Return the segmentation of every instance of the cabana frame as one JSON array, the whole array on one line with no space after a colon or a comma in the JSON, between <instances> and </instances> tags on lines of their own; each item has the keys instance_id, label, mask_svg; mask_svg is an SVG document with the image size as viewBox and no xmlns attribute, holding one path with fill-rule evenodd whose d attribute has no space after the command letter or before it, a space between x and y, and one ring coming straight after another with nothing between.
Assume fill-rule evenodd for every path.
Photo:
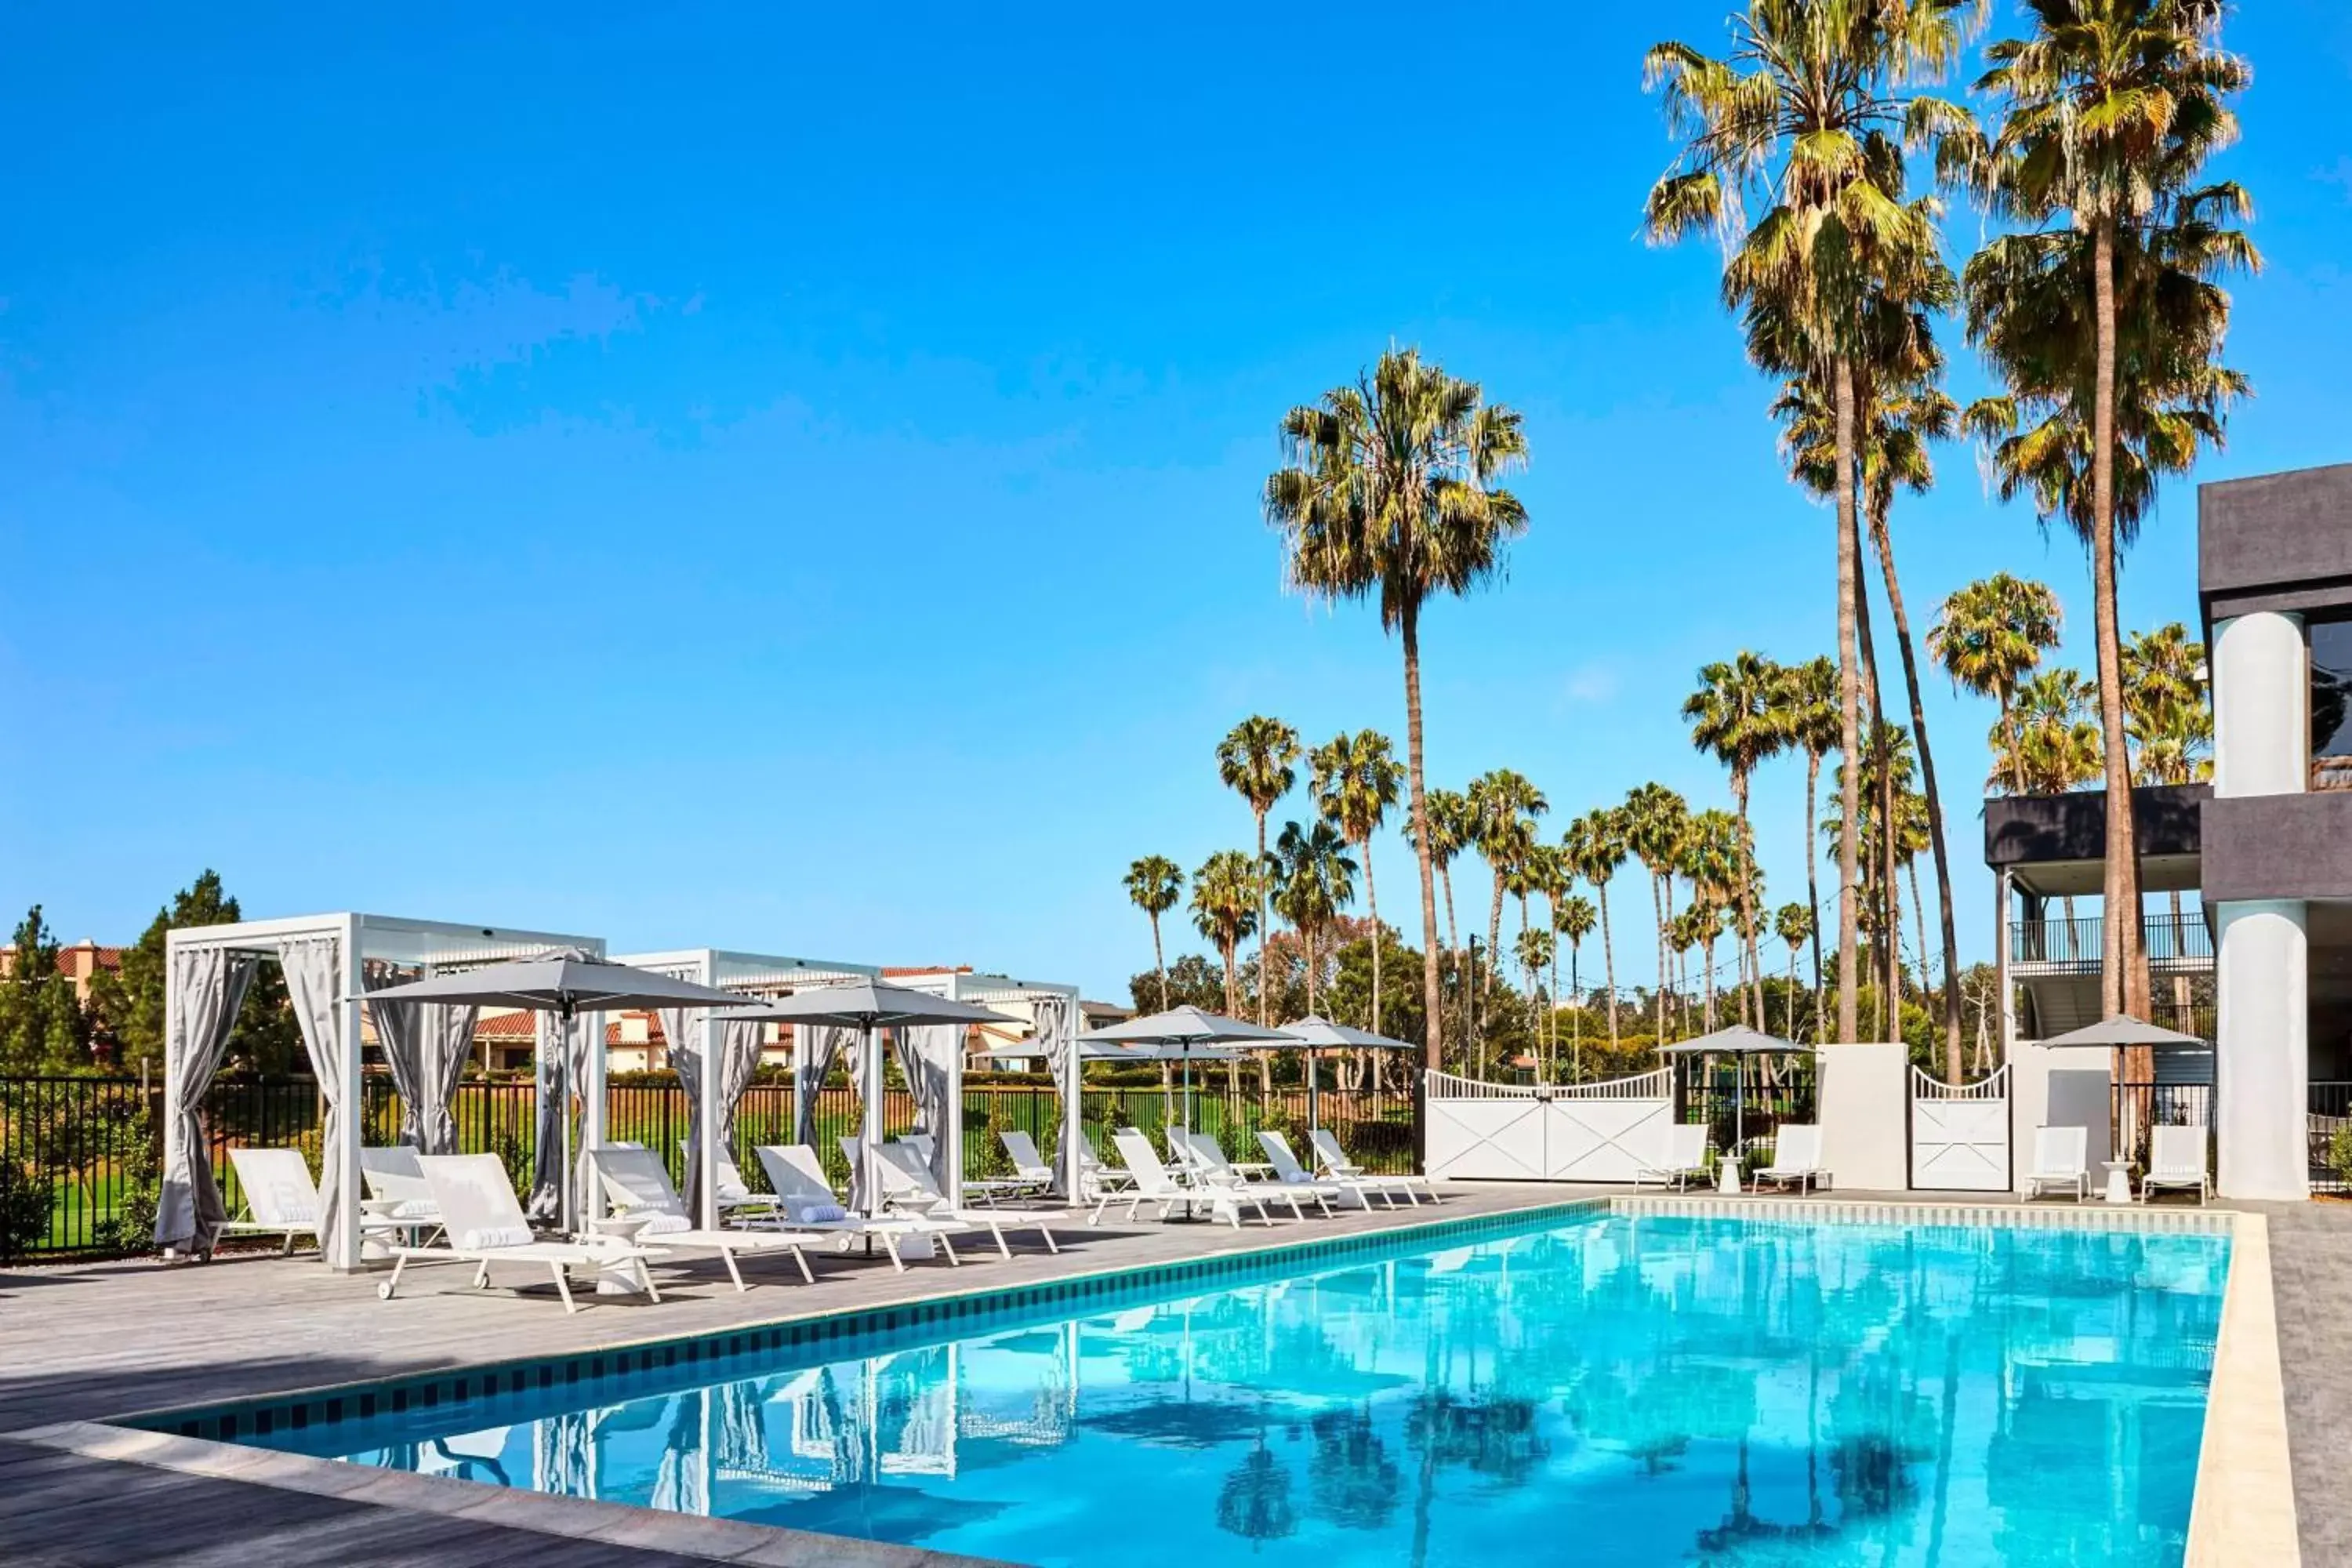
<instances>
[{"instance_id":1,"label":"cabana frame","mask_svg":"<svg viewBox=\"0 0 2352 1568\"><path fill-rule=\"evenodd\" d=\"M1082 1028L1079 988L1075 984L1019 979L1001 974L953 970L890 976L890 983L951 1000L1000 1010L1045 998L1061 998L1066 1005L1066 1025L1069 1044L1056 1079L1060 1102L1062 1134L1058 1161L1064 1193L1075 1203L1079 1195L1078 1139L1082 1136L1082 1096L1083 1067L1075 1039ZM935 1137L952 1138L951 1169L961 1173L964 1169L960 1060L959 1057L959 1091L954 1098L955 1114L952 1130L932 1129ZM1037 1054L1051 1059L1051 1053L1041 1039Z\"/></svg>"},{"instance_id":2,"label":"cabana frame","mask_svg":"<svg viewBox=\"0 0 2352 1568\"><path fill-rule=\"evenodd\" d=\"M772 1000L809 987L855 979L879 977L880 967L848 962L697 948L616 956L614 962L719 989L740 993L748 999ZM705 1229L719 1229L718 1191L719 1147L714 1132L722 1121L719 1102L720 1035L709 1010L704 1010L698 1026L701 1030L699 1090L696 1112L698 1179L688 1184L698 1194L697 1226Z\"/></svg>"},{"instance_id":3,"label":"cabana frame","mask_svg":"<svg viewBox=\"0 0 2352 1568\"><path fill-rule=\"evenodd\" d=\"M333 1226L320 1235L321 1255L331 1267L344 1272L362 1268L360 1150L363 1137L362 1041L366 964L380 961L430 975L461 971L559 948L575 948L602 958L605 946L602 938L344 911L173 930L166 937L164 1168L175 1169L184 1136L178 1089L186 1026L176 962L184 954L215 952L278 960L288 942L325 938L337 942L339 984L331 1016L333 1058L341 1067L337 1137L320 1156L339 1172L344 1195ZM591 1050L591 1081L575 1087L583 1105L583 1135L601 1141L604 1112L604 1052ZM191 1160L210 1158L208 1150L187 1151ZM589 1021L601 1046L601 1026Z\"/></svg>"}]
</instances>

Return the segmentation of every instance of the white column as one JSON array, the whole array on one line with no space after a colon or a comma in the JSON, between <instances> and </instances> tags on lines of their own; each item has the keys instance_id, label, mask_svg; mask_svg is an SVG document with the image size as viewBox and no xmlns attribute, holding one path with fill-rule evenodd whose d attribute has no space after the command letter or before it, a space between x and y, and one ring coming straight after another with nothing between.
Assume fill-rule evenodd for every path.
<instances>
[{"instance_id":1,"label":"white column","mask_svg":"<svg viewBox=\"0 0 2352 1568\"><path fill-rule=\"evenodd\" d=\"M363 1267L361 1199L365 1194L359 1155L364 1134L362 997L365 989L359 917L345 916L339 935L343 1000L335 1007L335 1026L342 1036L337 1054L341 1079L338 1137L333 1147L322 1150L321 1160L334 1162L340 1170L340 1190L342 1194L336 1235L322 1241L331 1267L341 1272Z\"/></svg>"},{"instance_id":2,"label":"white column","mask_svg":"<svg viewBox=\"0 0 2352 1568\"><path fill-rule=\"evenodd\" d=\"M2219 1016L2216 1063L2220 1194L2227 1197L2289 1201L2309 1197L2305 1115L2308 1080L2307 944L2302 900L2233 901L2217 906L2216 968Z\"/></svg>"},{"instance_id":3,"label":"white column","mask_svg":"<svg viewBox=\"0 0 2352 1568\"><path fill-rule=\"evenodd\" d=\"M2307 652L2300 616L2264 610L2216 623L2210 658L2215 713L2214 795L2228 797L2305 793L2307 786L2309 756Z\"/></svg>"}]
</instances>

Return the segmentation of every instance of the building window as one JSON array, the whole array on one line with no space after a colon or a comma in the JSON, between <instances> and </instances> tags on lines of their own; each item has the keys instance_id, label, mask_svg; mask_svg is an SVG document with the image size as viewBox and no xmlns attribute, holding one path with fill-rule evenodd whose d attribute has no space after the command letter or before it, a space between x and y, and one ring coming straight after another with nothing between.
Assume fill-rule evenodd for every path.
<instances>
[{"instance_id":1,"label":"building window","mask_svg":"<svg viewBox=\"0 0 2352 1568\"><path fill-rule=\"evenodd\" d=\"M2352 789L2352 618L2315 622L2309 626L2312 742L2311 787L2315 790Z\"/></svg>"}]
</instances>

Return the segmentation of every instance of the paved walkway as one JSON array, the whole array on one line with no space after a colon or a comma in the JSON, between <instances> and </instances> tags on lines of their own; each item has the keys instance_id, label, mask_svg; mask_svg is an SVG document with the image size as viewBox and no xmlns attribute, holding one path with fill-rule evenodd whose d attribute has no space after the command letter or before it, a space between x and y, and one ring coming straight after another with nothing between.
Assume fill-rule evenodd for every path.
<instances>
[{"instance_id":1,"label":"paved walkway","mask_svg":"<svg viewBox=\"0 0 2352 1568\"><path fill-rule=\"evenodd\" d=\"M2352 1495L2343 1482L2343 1456L2352 1441L2352 1204L2313 1203L2299 1205L2247 1205L2269 1215L2276 1310L2298 1528L2303 1544L2305 1568L2352 1568Z\"/></svg>"}]
</instances>

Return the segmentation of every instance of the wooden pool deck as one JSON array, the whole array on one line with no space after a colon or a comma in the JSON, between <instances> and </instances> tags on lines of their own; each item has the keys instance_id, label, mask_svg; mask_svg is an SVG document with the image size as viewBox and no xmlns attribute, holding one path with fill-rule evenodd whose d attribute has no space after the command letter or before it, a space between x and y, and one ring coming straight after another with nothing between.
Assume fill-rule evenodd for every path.
<instances>
[{"instance_id":1,"label":"wooden pool deck","mask_svg":"<svg viewBox=\"0 0 2352 1568\"><path fill-rule=\"evenodd\" d=\"M0 1562L89 1568L139 1563L499 1563L499 1568L725 1562L900 1568L962 1562L939 1553L482 1486L95 1425L144 1411L249 1398L523 1357L541 1357L1139 1267L1611 1195L1611 1188L1460 1184L1443 1205L1259 1226L1129 1224L1067 1227L1057 1257L1018 1237L1013 1259L968 1247L963 1268L920 1263L898 1275L883 1260L814 1254L817 1283L804 1286L786 1263L746 1266L753 1289L738 1294L717 1263L663 1270L660 1304L583 1298L582 1310L567 1316L548 1286L473 1292L461 1268L414 1273L392 1303L375 1298L375 1275L334 1276L310 1258L245 1257L198 1266L127 1260L0 1272ZM2338 1506L2332 1469L2352 1426L2352 1316L2342 1308L2352 1272L2352 1205L2246 1205L2267 1214L2298 1518L2305 1564L2352 1563L2352 1506ZM1910 1201L1913 1195L1838 1193L1830 1201Z\"/></svg>"}]
</instances>

